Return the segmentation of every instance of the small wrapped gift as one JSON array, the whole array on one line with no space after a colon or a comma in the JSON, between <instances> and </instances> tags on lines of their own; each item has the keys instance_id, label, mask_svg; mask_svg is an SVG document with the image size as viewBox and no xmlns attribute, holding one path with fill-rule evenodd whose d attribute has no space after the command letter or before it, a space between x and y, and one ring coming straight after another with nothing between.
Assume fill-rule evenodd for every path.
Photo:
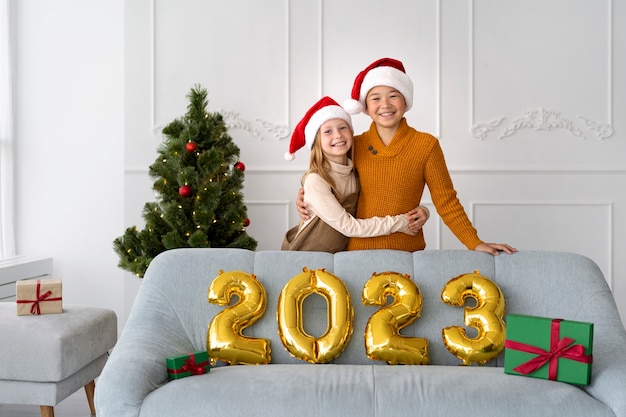
<instances>
[{"instance_id":1,"label":"small wrapped gift","mask_svg":"<svg viewBox=\"0 0 626 417\"><path fill-rule=\"evenodd\" d=\"M200 375L210 371L210 363L207 351L196 351L198 352L188 353L172 357L166 358L168 377L171 379L178 379L193 375Z\"/></svg>"},{"instance_id":2,"label":"small wrapped gift","mask_svg":"<svg viewBox=\"0 0 626 417\"><path fill-rule=\"evenodd\" d=\"M531 316L509 314L507 318L507 330L505 344L505 354L504 363L505 373L510 374L521 375L559 381L579 385L589 385L591 376L593 333L593 323L580 322Z\"/></svg>"},{"instance_id":3,"label":"small wrapped gift","mask_svg":"<svg viewBox=\"0 0 626 417\"><path fill-rule=\"evenodd\" d=\"M62 301L62 283L61 279L32 279L30 280L20 280L16 281L16 303L18 316L25 315L56 314L63 312Z\"/></svg>"}]
</instances>

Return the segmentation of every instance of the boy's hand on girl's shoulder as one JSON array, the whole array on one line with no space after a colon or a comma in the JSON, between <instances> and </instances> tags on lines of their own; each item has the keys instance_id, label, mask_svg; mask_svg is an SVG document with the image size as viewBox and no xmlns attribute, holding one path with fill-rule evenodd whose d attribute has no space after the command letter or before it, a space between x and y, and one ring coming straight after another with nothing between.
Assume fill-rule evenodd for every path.
<instances>
[{"instance_id":1,"label":"boy's hand on girl's shoulder","mask_svg":"<svg viewBox=\"0 0 626 417\"><path fill-rule=\"evenodd\" d=\"M308 211L306 208L306 204L304 201L304 189L300 187L296 200L296 207L301 220L301 221L305 221L309 220L309 216Z\"/></svg>"},{"instance_id":2,"label":"boy's hand on girl's shoulder","mask_svg":"<svg viewBox=\"0 0 626 417\"><path fill-rule=\"evenodd\" d=\"M483 242L474 248L475 251L479 251L489 253L495 256L499 255L500 251L507 252L505 253L511 254L518 251L517 249L510 246L511 245L505 244L485 243Z\"/></svg>"}]
</instances>

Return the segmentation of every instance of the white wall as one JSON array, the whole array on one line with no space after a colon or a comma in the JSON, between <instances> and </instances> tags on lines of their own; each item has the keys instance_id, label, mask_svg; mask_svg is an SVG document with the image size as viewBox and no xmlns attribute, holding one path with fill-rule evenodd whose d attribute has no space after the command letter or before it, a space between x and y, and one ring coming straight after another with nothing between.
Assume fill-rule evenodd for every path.
<instances>
[{"instance_id":1,"label":"white wall","mask_svg":"<svg viewBox=\"0 0 626 417\"><path fill-rule=\"evenodd\" d=\"M247 0L224 2L198 0L56 1L19 0L18 134L19 146L19 249L27 254L53 256L57 274L65 279L66 300L113 306L124 322L140 281L119 269L110 242L128 226L142 224L141 211L145 202L154 200L147 168L154 160L160 139L153 132L186 112L186 93L198 82L208 89L210 110L226 110L232 136L241 148L241 159L246 165L245 197L251 224L247 231L259 241L259 249L278 249L284 230L297 222L293 200L309 156L303 151L291 164L283 160L291 128L313 102L325 93L341 101L347 98L355 74L376 58L391 56L402 60L415 83L415 105L407 115L410 124L439 137L461 199L484 240L510 243L523 250L544 249L580 252L597 262L615 293L622 316L626 318L626 259L618 254L626 252L626 139L624 128L626 105L626 27L617 24L626 18L626 3L607 0L475 0L471 1L409 0L382 2L357 0L331 1ZM435 216L426 227L428 249L461 247ZM355 127L360 132L369 124L365 116L355 117Z\"/></svg>"},{"instance_id":2,"label":"white wall","mask_svg":"<svg viewBox=\"0 0 626 417\"><path fill-rule=\"evenodd\" d=\"M124 70L123 66L124 10L122 0L57 0L53 2L38 0L15 0L17 32L17 117L16 126L18 159L17 164L17 249L20 254L53 257L54 275L63 280L64 303L97 305L115 309L122 316L125 309L122 296L124 275L116 266L117 260L112 250L112 241L117 235L123 223Z\"/></svg>"}]
</instances>

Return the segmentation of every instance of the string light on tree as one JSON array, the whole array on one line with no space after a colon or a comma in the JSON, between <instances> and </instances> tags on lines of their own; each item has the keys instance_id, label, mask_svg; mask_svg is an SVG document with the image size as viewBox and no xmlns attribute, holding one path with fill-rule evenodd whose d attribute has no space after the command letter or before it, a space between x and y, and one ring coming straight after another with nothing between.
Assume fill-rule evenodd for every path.
<instances>
[{"instance_id":1,"label":"string light on tree","mask_svg":"<svg viewBox=\"0 0 626 417\"><path fill-rule=\"evenodd\" d=\"M173 121L162 130L164 140L158 149L159 155L149 169L156 201L145 203L143 214L146 226L145 230L139 230L135 227L126 229L125 233L114 241L114 248L119 256L119 266L141 277L154 257L165 250L184 247L222 247L256 249L257 242L246 233L244 225L250 224L242 194L245 166L239 159L240 150L229 135L222 116L218 113L209 113L206 109L208 105L206 90L196 86L188 93L189 103L186 115Z\"/></svg>"}]
</instances>

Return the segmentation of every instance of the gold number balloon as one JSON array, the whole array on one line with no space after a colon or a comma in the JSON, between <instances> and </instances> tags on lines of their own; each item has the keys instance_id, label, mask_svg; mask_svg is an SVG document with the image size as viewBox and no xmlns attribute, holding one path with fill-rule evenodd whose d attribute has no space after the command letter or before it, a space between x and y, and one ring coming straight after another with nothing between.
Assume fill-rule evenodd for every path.
<instances>
[{"instance_id":1,"label":"gold number balloon","mask_svg":"<svg viewBox=\"0 0 626 417\"><path fill-rule=\"evenodd\" d=\"M325 363L339 356L347 344L353 331L353 308L348 291L344 283L338 278L324 269L310 270L303 268L303 272L293 277L283 288L279 297L277 315L279 336L289 353L295 357L313 363ZM328 309L328 323L326 331L321 337L317 338L307 334L304 330L302 319L302 310L304 298L314 293L320 294L327 301Z\"/></svg>"},{"instance_id":2,"label":"gold number balloon","mask_svg":"<svg viewBox=\"0 0 626 417\"><path fill-rule=\"evenodd\" d=\"M239 299L237 303L216 315L209 324L207 335L207 350L211 358L234 364L266 364L270 362L270 343L268 339L252 338L243 336L242 331L254 323L263 316L266 308L266 293L264 288L254 275L239 271L224 272L220 270L218 275L209 286L208 293L208 302L220 305L229 305L232 295L237 295Z\"/></svg>"},{"instance_id":3,"label":"gold number balloon","mask_svg":"<svg viewBox=\"0 0 626 417\"><path fill-rule=\"evenodd\" d=\"M449 281L444 287L441 294L441 298L444 303L455 306L464 306L467 298L472 297L477 301L474 307L466 306L464 310L464 322L466 326L477 329L477 337L469 338L466 334L465 329L459 326L453 326L442 329L442 335L444 344L449 351L463 361L463 365L469 365L472 361L481 365L494 358L503 350L506 328L503 318L505 313L505 299L503 293L497 285L486 277L480 275L479 271L474 271L474 273L461 275Z\"/></svg>"},{"instance_id":4,"label":"gold number balloon","mask_svg":"<svg viewBox=\"0 0 626 417\"><path fill-rule=\"evenodd\" d=\"M362 295L363 303L367 305L379 305L384 307L371 316L367 324L364 336L367 356L371 359L385 361L389 364L429 364L428 347L428 342L425 338L405 337L400 335L399 331L414 321L421 315L422 296L416 284L411 280L409 275L401 275L392 271L374 275L364 284ZM393 297L393 303L387 307L387 296Z\"/></svg>"}]
</instances>

